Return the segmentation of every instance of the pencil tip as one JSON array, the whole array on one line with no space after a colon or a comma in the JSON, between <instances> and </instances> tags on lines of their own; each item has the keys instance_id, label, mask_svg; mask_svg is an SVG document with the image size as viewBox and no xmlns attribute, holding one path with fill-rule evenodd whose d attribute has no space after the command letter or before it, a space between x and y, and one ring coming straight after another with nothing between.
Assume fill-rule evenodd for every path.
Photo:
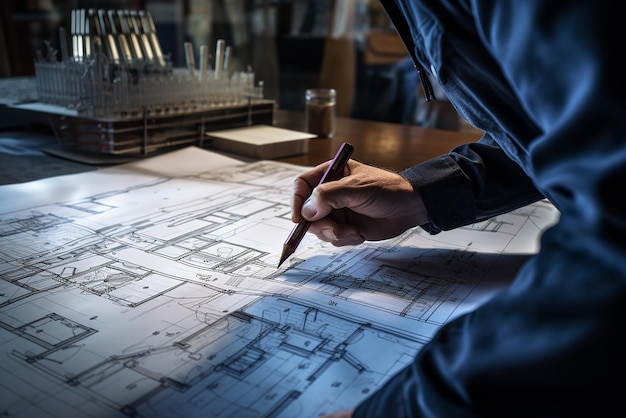
<instances>
[{"instance_id":1,"label":"pencil tip","mask_svg":"<svg viewBox=\"0 0 626 418\"><path fill-rule=\"evenodd\" d=\"M283 245L283 249L280 260L278 265L278 269L282 264L294 251L292 248L287 245Z\"/></svg>"}]
</instances>

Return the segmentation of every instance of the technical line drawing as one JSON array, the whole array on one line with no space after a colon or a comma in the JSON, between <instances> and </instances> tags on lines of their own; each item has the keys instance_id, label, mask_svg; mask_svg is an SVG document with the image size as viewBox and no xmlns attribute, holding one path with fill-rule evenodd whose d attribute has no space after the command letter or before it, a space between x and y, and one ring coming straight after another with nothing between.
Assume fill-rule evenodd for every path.
<instances>
[{"instance_id":1,"label":"technical line drawing","mask_svg":"<svg viewBox=\"0 0 626 418\"><path fill-rule=\"evenodd\" d=\"M159 417L312 417L355 405L408 363L443 323L475 307L506 286L521 264L536 251L540 234L557 219L556 209L543 201L479 224L431 236L417 227L393 239L338 249L307 234L292 257L277 269L282 242L291 229L289 196L292 180L302 168L269 160L211 169L194 175L154 177L125 184L123 176L106 190L0 214L0 416ZM200 150L199 155L210 168L211 152ZM87 185L90 172L75 177Z\"/></svg>"}]
</instances>

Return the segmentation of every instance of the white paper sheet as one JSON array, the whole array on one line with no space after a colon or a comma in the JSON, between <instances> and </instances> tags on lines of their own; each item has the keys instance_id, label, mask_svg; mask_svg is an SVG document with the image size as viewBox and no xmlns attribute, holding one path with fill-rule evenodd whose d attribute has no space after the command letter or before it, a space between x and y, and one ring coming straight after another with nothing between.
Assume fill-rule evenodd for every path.
<instances>
[{"instance_id":1,"label":"white paper sheet","mask_svg":"<svg viewBox=\"0 0 626 418\"><path fill-rule=\"evenodd\" d=\"M430 237L418 228L391 240L338 249L307 235L293 256L276 269L283 243L292 227L289 205L292 179L304 168L270 161L244 163L192 147L121 167L0 188L0 220L0 410L9 416L152 417L311 417L352 407L407 364L443 323L479 305L507 285L521 264L538 249L539 234L559 217L557 211L544 201L480 224Z\"/></svg>"}]
</instances>

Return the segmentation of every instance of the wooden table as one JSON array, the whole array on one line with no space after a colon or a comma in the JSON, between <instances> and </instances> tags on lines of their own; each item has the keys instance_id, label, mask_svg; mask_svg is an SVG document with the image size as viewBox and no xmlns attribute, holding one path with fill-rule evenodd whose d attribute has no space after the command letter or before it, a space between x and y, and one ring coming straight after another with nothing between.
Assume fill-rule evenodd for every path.
<instances>
[{"instance_id":1,"label":"wooden table","mask_svg":"<svg viewBox=\"0 0 626 418\"><path fill-rule=\"evenodd\" d=\"M317 138L309 140L309 150L307 154L277 159L281 161L306 166L314 166L332 158L342 142L346 141L351 143L355 148L353 158L364 163L396 171L400 171L422 161L447 153L454 147L461 144L475 141L481 136L477 133L459 132L425 128L414 126L339 117L337 121L336 133L333 138ZM300 112L277 110L275 114L275 126L289 129L304 130L304 114Z\"/></svg>"}]
</instances>

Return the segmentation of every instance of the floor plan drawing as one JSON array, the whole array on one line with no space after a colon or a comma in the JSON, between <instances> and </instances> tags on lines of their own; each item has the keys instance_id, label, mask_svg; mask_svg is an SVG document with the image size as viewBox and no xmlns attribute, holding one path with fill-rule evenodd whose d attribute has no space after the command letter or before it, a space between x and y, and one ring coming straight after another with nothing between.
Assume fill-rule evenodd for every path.
<instances>
[{"instance_id":1,"label":"floor plan drawing","mask_svg":"<svg viewBox=\"0 0 626 418\"><path fill-rule=\"evenodd\" d=\"M192 147L168 155L181 165L191 157L207 168L177 175L160 160L110 170L115 181L99 182L104 173L82 173L54 182L26 184L25 189L46 191L17 206L3 204L0 213L0 415L10 417L297 417L308 418L354 406L412 360L443 323L475 307L508 285L518 267L538 249L540 233L559 218L555 208L543 201L475 225L432 236L417 228L390 240L365 243L355 247L336 248L307 234L293 256L277 269L282 244L292 227L289 204L292 180L303 168L270 161L218 164L213 153ZM10 203L14 188L1 187L0 199ZM62 181L80 185L80 190L63 193Z\"/></svg>"}]
</instances>

